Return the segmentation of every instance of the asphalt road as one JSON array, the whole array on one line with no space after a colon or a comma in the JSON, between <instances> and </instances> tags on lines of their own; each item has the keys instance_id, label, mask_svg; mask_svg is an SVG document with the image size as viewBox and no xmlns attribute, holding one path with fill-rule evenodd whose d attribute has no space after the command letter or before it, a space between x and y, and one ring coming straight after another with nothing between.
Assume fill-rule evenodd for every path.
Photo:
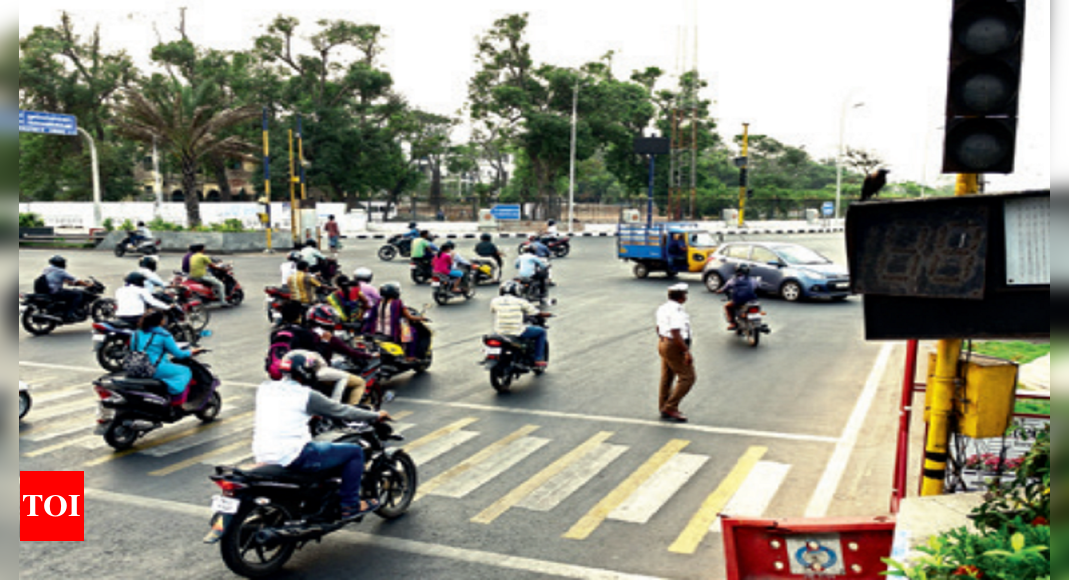
<instances>
[{"instance_id":1,"label":"asphalt road","mask_svg":"<svg viewBox=\"0 0 1069 580\"><path fill-rule=\"evenodd\" d=\"M581 239L571 257L554 263L558 303L550 332L553 360L546 376L521 378L507 397L495 394L481 366L481 336L489 330L492 287L483 288L473 302L433 308L436 361L427 375L394 379L397 399L391 406L419 460L423 496L404 519L391 523L370 520L307 548L288 567L282 578L470 578L503 579L652 577L693 580L724 577L722 537L701 517L722 512L767 517L801 517L826 500L835 513L839 479L826 474L879 355L881 346L863 342L861 302L789 304L777 299L764 300L773 333L755 350L725 331L721 302L692 277L689 308L696 330L697 385L681 409L692 418L687 426L661 423L656 406L659 367L653 318L669 284L663 277L636 281L627 265L616 260L612 239ZM224 411L219 422L203 428L191 420L150 434L131 454L113 454L93 432L95 405L89 382L98 375L87 326L67 327L44 339L19 334L19 378L35 386L36 405L19 429L19 471L85 470L87 490L85 544L20 544L20 578L231 578L215 548L203 546L214 487L207 478L212 466L248 458L255 385L261 382L268 324L263 309L261 287L277 283L280 256L239 256L231 258L250 298L242 308L214 312L207 359L223 379ZM352 242L342 255L344 269L372 266L378 282L401 281L409 305L430 304L430 289L412 287L406 262L379 263L371 242ZM113 290L137 261L94 252L67 252L72 273L96 276ZM846 257L841 234L776 238L804 243L841 263ZM19 251L20 290L28 289L52 252ZM591 452L568 464L569 454L586 443ZM179 257L165 255L162 271L174 269ZM488 507L509 507L493 518L482 517Z\"/></svg>"}]
</instances>

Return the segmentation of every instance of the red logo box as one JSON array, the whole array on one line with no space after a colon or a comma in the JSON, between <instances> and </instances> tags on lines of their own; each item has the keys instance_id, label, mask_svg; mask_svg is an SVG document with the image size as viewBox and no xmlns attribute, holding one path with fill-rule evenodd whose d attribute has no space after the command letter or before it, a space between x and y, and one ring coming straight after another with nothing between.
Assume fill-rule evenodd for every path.
<instances>
[{"instance_id":1,"label":"red logo box","mask_svg":"<svg viewBox=\"0 0 1069 580\"><path fill-rule=\"evenodd\" d=\"M85 505L84 482L84 472L20 472L20 542L84 542L84 513Z\"/></svg>"}]
</instances>

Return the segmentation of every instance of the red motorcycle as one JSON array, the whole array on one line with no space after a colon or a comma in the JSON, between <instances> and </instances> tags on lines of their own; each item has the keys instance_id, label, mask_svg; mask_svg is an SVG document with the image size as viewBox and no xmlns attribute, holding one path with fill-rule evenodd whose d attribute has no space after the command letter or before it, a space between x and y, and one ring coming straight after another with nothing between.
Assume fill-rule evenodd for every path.
<instances>
[{"instance_id":1,"label":"red motorcycle","mask_svg":"<svg viewBox=\"0 0 1069 580\"><path fill-rule=\"evenodd\" d=\"M216 264L211 267L211 274L223 284L227 295L225 301L229 306L238 307L244 302L245 296L244 291L234 275L232 264ZM211 304L220 302L212 287L196 281L181 272L175 272L175 278L171 285L185 289L182 294L190 293L204 304Z\"/></svg>"}]
</instances>

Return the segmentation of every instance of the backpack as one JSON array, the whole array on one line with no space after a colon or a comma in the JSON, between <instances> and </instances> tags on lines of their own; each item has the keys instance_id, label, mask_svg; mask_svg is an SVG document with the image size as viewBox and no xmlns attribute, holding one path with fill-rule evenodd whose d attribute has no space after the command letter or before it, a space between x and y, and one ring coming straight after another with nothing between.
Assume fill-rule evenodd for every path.
<instances>
[{"instance_id":1,"label":"backpack","mask_svg":"<svg viewBox=\"0 0 1069 580\"><path fill-rule=\"evenodd\" d=\"M52 293L51 289L48 283L47 277L46 275L42 275L35 279L33 288L34 294L43 295L51 295Z\"/></svg>"},{"instance_id":2,"label":"backpack","mask_svg":"<svg viewBox=\"0 0 1069 580\"><path fill-rule=\"evenodd\" d=\"M275 381L281 380L282 376L281 366L283 359L292 349L292 344L295 337L293 331L288 328L284 328L272 333L270 340L270 344L265 361L265 370L271 379Z\"/></svg>"},{"instance_id":3,"label":"backpack","mask_svg":"<svg viewBox=\"0 0 1069 580\"><path fill-rule=\"evenodd\" d=\"M135 350L134 346L141 333L135 333L131 341L131 351L123 358L123 369L127 378L140 379L151 379L155 377L159 363L161 362L165 353L162 353L156 363L152 363L147 351L156 337L155 333L151 333L149 341L145 345L142 351Z\"/></svg>"}]
</instances>

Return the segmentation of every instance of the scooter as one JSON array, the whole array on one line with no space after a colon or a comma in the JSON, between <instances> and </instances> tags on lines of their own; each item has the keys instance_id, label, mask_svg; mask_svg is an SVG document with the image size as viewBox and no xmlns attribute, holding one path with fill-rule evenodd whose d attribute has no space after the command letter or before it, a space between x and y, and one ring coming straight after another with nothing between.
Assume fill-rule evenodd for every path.
<instances>
[{"instance_id":1,"label":"scooter","mask_svg":"<svg viewBox=\"0 0 1069 580\"><path fill-rule=\"evenodd\" d=\"M132 231L127 231L127 237L116 245L114 251L115 256L121 258L128 254L137 254L149 256L159 254L161 245L161 240L155 239L145 239L135 243L133 239L136 232Z\"/></svg>"},{"instance_id":2,"label":"scooter","mask_svg":"<svg viewBox=\"0 0 1069 580\"><path fill-rule=\"evenodd\" d=\"M360 340L368 351L378 352L381 358L380 380L384 382L407 372L421 374L429 370L433 362L433 331L429 325L430 321L414 323L413 330L418 333L420 343L417 347L417 351L423 355L415 360L408 360L404 345L394 341L391 337L375 334L365 336ZM409 312L416 316L421 316L418 312L410 308Z\"/></svg>"},{"instance_id":3,"label":"scooter","mask_svg":"<svg viewBox=\"0 0 1069 580\"><path fill-rule=\"evenodd\" d=\"M19 386L19 420L23 420L32 408L32 397L30 394L30 387L25 383L20 381Z\"/></svg>"},{"instance_id":4,"label":"scooter","mask_svg":"<svg viewBox=\"0 0 1069 580\"><path fill-rule=\"evenodd\" d=\"M451 277L443 274L435 273L431 284L433 298L438 305L442 306L446 305L453 300L461 298L465 300L470 300L474 298L476 294L471 279L471 270L464 266L458 266L461 270L465 272L464 276L458 283L460 287L460 292L455 291L453 287L454 283Z\"/></svg>"},{"instance_id":5,"label":"scooter","mask_svg":"<svg viewBox=\"0 0 1069 580\"><path fill-rule=\"evenodd\" d=\"M483 342L486 358L481 364L489 371L491 384L495 391L502 394L508 393L514 380L525 374L533 372L537 376L544 374L545 369L536 367L535 351L533 342L510 336L493 334L484 336ZM549 330L546 321L548 314L524 317L528 325L536 326ZM547 340L546 349L546 359L549 360L549 344Z\"/></svg>"},{"instance_id":6,"label":"scooter","mask_svg":"<svg viewBox=\"0 0 1069 580\"><path fill-rule=\"evenodd\" d=\"M477 286L488 285L497 285L501 283L501 272L495 260L483 258L474 258L471 260L473 267L471 273L473 284Z\"/></svg>"},{"instance_id":7,"label":"scooter","mask_svg":"<svg viewBox=\"0 0 1069 580\"><path fill-rule=\"evenodd\" d=\"M174 406L165 383L154 379L134 379L119 375L104 376L93 383L94 389L100 399L95 434L102 435L106 443L117 451L124 451L133 447L137 440L165 425L174 424L192 415L205 424L213 423L222 409L222 399L218 391L221 382L212 374L208 365L191 358L173 362L190 367L193 372L193 379L187 401L181 406Z\"/></svg>"},{"instance_id":8,"label":"scooter","mask_svg":"<svg viewBox=\"0 0 1069 580\"><path fill-rule=\"evenodd\" d=\"M94 323L92 339L97 361L100 367L109 373L120 373L123 369L123 363L130 350L130 343L136 328L116 319L115 321ZM165 327L172 335L176 343L197 346L202 338L211 336L211 332L206 330L196 331L192 325L187 322L184 313L180 310L172 310L167 313L167 320Z\"/></svg>"},{"instance_id":9,"label":"scooter","mask_svg":"<svg viewBox=\"0 0 1069 580\"><path fill-rule=\"evenodd\" d=\"M220 465L210 479L220 488L220 494L212 499L211 531L203 541L207 544L218 544L224 564L235 574L249 578L274 576L287 564L296 551L352 524L362 522L363 517L352 520L342 520L339 493L341 482L341 468L311 474L295 473L278 466L265 466L248 469ZM408 454L394 446L405 440L384 422L368 423L343 423L336 428L336 442L360 445L363 449L366 465L361 487L363 500L377 500L380 507L373 513L386 520L394 520L405 515L416 496L418 484L417 466Z\"/></svg>"},{"instance_id":10,"label":"scooter","mask_svg":"<svg viewBox=\"0 0 1069 580\"><path fill-rule=\"evenodd\" d=\"M239 306L244 302L245 294L240 283L235 277L232 264L217 264L211 267L211 274L223 283L227 295L226 304L235 307ZM175 271L172 285L184 287L198 297L203 304L207 305L220 302L212 287L196 281L181 272Z\"/></svg>"}]
</instances>

